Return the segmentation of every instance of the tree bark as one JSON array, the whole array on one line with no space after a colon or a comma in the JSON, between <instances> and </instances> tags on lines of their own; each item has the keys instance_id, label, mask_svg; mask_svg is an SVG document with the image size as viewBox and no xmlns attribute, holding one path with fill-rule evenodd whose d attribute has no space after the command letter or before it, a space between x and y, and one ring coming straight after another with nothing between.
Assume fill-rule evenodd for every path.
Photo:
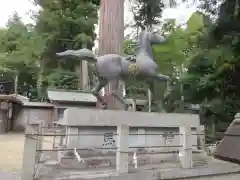
<instances>
[{"instance_id":1,"label":"tree bark","mask_svg":"<svg viewBox=\"0 0 240 180\"><path fill-rule=\"evenodd\" d=\"M123 55L124 32L124 0L101 0L100 3L100 13L99 34L99 55L112 54L116 54ZM119 94L123 96L123 93L124 83L120 81L118 90ZM111 85L110 83L105 89L105 93L111 93L111 91L115 91ZM116 106L116 102L113 102L114 105Z\"/></svg>"},{"instance_id":2,"label":"tree bark","mask_svg":"<svg viewBox=\"0 0 240 180\"><path fill-rule=\"evenodd\" d=\"M100 10L99 41L99 55L109 54L110 53L119 54L123 54L124 31L124 0L101 0L100 5Z\"/></svg>"}]
</instances>

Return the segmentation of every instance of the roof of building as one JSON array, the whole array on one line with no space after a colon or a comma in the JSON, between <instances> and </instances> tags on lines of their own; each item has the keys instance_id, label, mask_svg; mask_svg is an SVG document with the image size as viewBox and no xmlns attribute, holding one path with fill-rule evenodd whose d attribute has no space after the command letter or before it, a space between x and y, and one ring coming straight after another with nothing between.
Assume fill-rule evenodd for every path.
<instances>
[{"instance_id":1,"label":"roof of building","mask_svg":"<svg viewBox=\"0 0 240 180\"><path fill-rule=\"evenodd\" d=\"M0 96L0 100L10 101L15 103L22 104L22 101L21 101L12 95L5 95L1 94Z\"/></svg>"},{"instance_id":2,"label":"roof of building","mask_svg":"<svg viewBox=\"0 0 240 180\"><path fill-rule=\"evenodd\" d=\"M10 94L10 96L14 97L19 100L22 101L29 101L29 98L25 96L23 96L19 94Z\"/></svg>"},{"instance_id":3,"label":"roof of building","mask_svg":"<svg viewBox=\"0 0 240 180\"><path fill-rule=\"evenodd\" d=\"M54 101L74 102L94 102L98 101L96 99L91 93L87 92L76 91L56 90L48 90L47 92L49 100Z\"/></svg>"},{"instance_id":4,"label":"roof of building","mask_svg":"<svg viewBox=\"0 0 240 180\"><path fill-rule=\"evenodd\" d=\"M89 102L96 103L97 101L96 97L91 94L93 93L81 91L62 90L55 90L49 89L48 92L48 96L49 100L54 101L71 102L75 103L78 102ZM142 105L146 104L147 101L145 100L137 99L136 102L137 105ZM132 100L130 99L126 99L128 103L132 104Z\"/></svg>"},{"instance_id":5,"label":"roof of building","mask_svg":"<svg viewBox=\"0 0 240 180\"><path fill-rule=\"evenodd\" d=\"M49 108L54 107L54 105L50 103L42 102L32 102L24 101L23 104L24 107L37 107L42 108L40 107L45 108Z\"/></svg>"},{"instance_id":6,"label":"roof of building","mask_svg":"<svg viewBox=\"0 0 240 180\"><path fill-rule=\"evenodd\" d=\"M214 157L218 159L234 163L239 164L240 164L240 146L239 142L240 136L240 125L239 127L240 121L240 114L235 115L235 119L230 125L227 129L225 133L223 138L217 146L214 155Z\"/></svg>"}]
</instances>

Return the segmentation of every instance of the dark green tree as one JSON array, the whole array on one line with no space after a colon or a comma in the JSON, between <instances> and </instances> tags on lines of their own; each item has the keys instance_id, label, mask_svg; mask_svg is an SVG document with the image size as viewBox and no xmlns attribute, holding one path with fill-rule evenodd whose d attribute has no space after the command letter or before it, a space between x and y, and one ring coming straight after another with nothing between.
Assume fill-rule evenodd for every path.
<instances>
[{"instance_id":1,"label":"dark green tree","mask_svg":"<svg viewBox=\"0 0 240 180\"><path fill-rule=\"evenodd\" d=\"M164 6L162 0L136 0L133 4L131 10L132 8L133 16L134 14L135 27L145 28L146 27L151 28L155 25L159 24L159 18L161 18L162 12Z\"/></svg>"},{"instance_id":2,"label":"dark green tree","mask_svg":"<svg viewBox=\"0 0 240 180\"><path fill-rule=\"evenodd\" d=\"M191 57L187 66L188 70L183 79L185 83L185 96L187 101L200 104L201 109L200 112L202 119L212 130L212 135L215 136L215 127L224 122L230 123L233 119L235 114L240 111L239 91L240 85L239 81L240 75L239 73L240 69L239 57L240 53L240 44L239 37L240 28L239 24L240 20L239 9L239 2L226 0L227 1L209 1L207 6L205 6L204 12L210 16L214 21L210 26L198 39L197 47L198 51L195 55ZM213 10L214 9L218 14L214 13Z\"/></svg>"},{"instance_id":3,"label":"dark green tree","mask_svg":"<svg viewBox=\"0 0 240 180\"><path fill-rule=\"evenodd\" d=\"M40 64L41 70L38 81L38 86L48 85L53 80L46 78L50 73L54 73L54 75L49 77L54 77L55 82L57 74L59 76L59 80L64 79L63 83L56 83L66 89L66 86L64 86L66 78L62 78L66 75L67 71L72 72L76 70L76 65L79 65L80 62L72 59L66 58L63 61L57 60L55 53L63 51L67 49L77 49L85 47L91 49L94 44L94 40L96 36L94 32L95 28L95 24L97 24L97 15L98 5L99 1L83 0L61 0L57 1L53 0L39 0L34 2L41 6L42 10L36 15L36 26L35 28L37 32L44 40L44 49L40 60ZM74 77L73 73L69 73L69 82L71 79L76 79L76 76ZM55 72L57 68L59 72ZM65 71L62 74L61 71ZM75 83L75 80L71 83ZM77 85L73 86L77 88Z\"/></svg>"},{"instance_id":4,"label":"dark green tree","mask_svg":"<svg viewBox=\"0 0 240 180\"><path fill-rule=\"evenodd\" d=\"M3 71L8 71L14 72L18 74L18 85L28 84L34 87L36 84L37 76L39 68L38 68L37 64L39 56L39 49L37 43L40 44L40 42L35 35L29 28L29 27L22 22L21 19L17 13L14 13L9 19L7 24L7 28L2 32L0 37L1 41L0 48L0 65Z\"/></svg>"}]
</instances>

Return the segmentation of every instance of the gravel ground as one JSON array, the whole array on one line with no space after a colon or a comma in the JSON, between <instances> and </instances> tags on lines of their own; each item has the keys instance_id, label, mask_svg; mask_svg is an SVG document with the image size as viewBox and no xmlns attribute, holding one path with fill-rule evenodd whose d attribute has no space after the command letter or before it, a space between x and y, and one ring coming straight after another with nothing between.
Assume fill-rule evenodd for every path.
<instances>
[{"instance_id":1,"label":"gravel ground","mask_svg":"<svg viewBox=\"0 0 240 180\"><path fill-rule=\"evenodd\" d=\"M22 131L21 133L11 132L12 133L2 134L0 136L0 180L20 180L20 174L22 166L22 162L24 145L24 134ZM47 137L44 144L43 145L45 149L51 149L52 147L53 138L51 137Z\"/></svg>"},{"instance_id":2,"label":"gravel ground","mask_svg":"<svg viewBox=\"0 0 240 180\"><path fill-rule=\"evenodd\" d=\"M21 170L22 164L22 158L24 142L24 134L22 133L10 133L6 134L0 135L0 171L7 172L18 172Z\"/></svg>"},{"instance_id":3,"label":"gravel ground","mask_svg":"<svg viewBox=\"0 0 240 180\"><path fill-rule=\"evenodd\" d=\"M8 134L4 134L0 135L0 179L3 180L20 180L20 173L22 165L22 157L24 142L24 134L22 133L6 133Z\"/></svg>"},{"instance_id":4,"label":"gravel ground","mask_svg":"<svg viewBox=\"0 0 240 180\"><path fill-rule=\"evenodd\" d=\"M0 180L20 180L20 175L22 164L22 158L24 143L24 134L22 133L7 133L9 134L0 135ZM208 165L213 164L210 166L216 167L220 165L221 164L225 164L225 162L211 159L212 158L207 158L208 164L207 162ZM52 139L46 139L45 141L48 143L44 144L45 148L52 148ZM59 175L65 171L61 168L59 173L54 173ZM76 172L74 173L78 174L85 173L77 170L75 170ZM230 164L226 163L226 164L228 168ZM160 168L163 169L165 168Z\"/></svg>"}]
</instances>

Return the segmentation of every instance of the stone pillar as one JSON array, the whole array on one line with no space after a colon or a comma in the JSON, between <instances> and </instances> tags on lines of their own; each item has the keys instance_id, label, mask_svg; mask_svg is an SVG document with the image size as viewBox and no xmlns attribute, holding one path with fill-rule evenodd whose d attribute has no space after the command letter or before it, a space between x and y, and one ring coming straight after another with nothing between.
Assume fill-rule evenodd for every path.
<instances>
[{"instance_id":1,"label":"stone pillar","mask_svg":"<svg viewBox=\"0 0 240 180\"><path fill-rule=\"evenodd\" d=\"M23 164L21 178L23 180L33 180L34 178L35 172L35 168L36 158L35 160L37 149L38 141L37 137L34 137L30 135L26 135L25 140L23 156Z\"/></svg>"},{"instance_id":2,"label":"stone pillar","mask_svg":"<svg viewBox=\"0 0 240 180\"><path fill-rule=\"evenodd\" d=\"M191 127L187 126L183 126L179 127L180 137L180 145L183 147L180 147L179 153L180 163L182 168L192 168L193 163L192 162L192 151L191 134Z\"/></svg>"},{"instance_id":3,"label":"stone pillar","mask_svg":"<svg viewBox=\"0 0 240 180\"><path fill-rule=\"evenodd\" d=\"M40 122L38 126L38 139L37 137L38 141L37 146L37 150L40 150L42 149L44 138L44 127L43 129L44 125L44 122ZM39 151L36 153L39 158L41 154L41 152L40 151Z\"/></svg>"},{"instance_id":4,"label":"stone pillar","mask_svg":"<svg viewBox=\"0 0 240 180\"><path fill-rule=\"evenodd\" d=\"M117 173L122 174L128 173L128 150L129 142L128 144L129 130L129 126L125 125L119 125L117 128L117 147L116 162L116 167Z\"/></svg>"},{"instance_id":5,"label":"stone pillar","mask_svg":"<svg viewBox=\"0 0 240 180\"><path fill-rule=\"evenodd\" d=\"M3 134L7 132L7 123L6 114L5 116L6 112L7 111L0 109L0 134Z\"/></svg>"},{"instance_id":6,"label":"stone pillar","mask_svg":"<svg viewBox=\"0 0 240 180\"><path fill-rule=\"evenodd\" d=\"M197 141L198 149L205 149L205 129L204 125L200 125L197 129L197 131L196 131L198 135L197 136Z\"/></svg>"}]
</instances>

